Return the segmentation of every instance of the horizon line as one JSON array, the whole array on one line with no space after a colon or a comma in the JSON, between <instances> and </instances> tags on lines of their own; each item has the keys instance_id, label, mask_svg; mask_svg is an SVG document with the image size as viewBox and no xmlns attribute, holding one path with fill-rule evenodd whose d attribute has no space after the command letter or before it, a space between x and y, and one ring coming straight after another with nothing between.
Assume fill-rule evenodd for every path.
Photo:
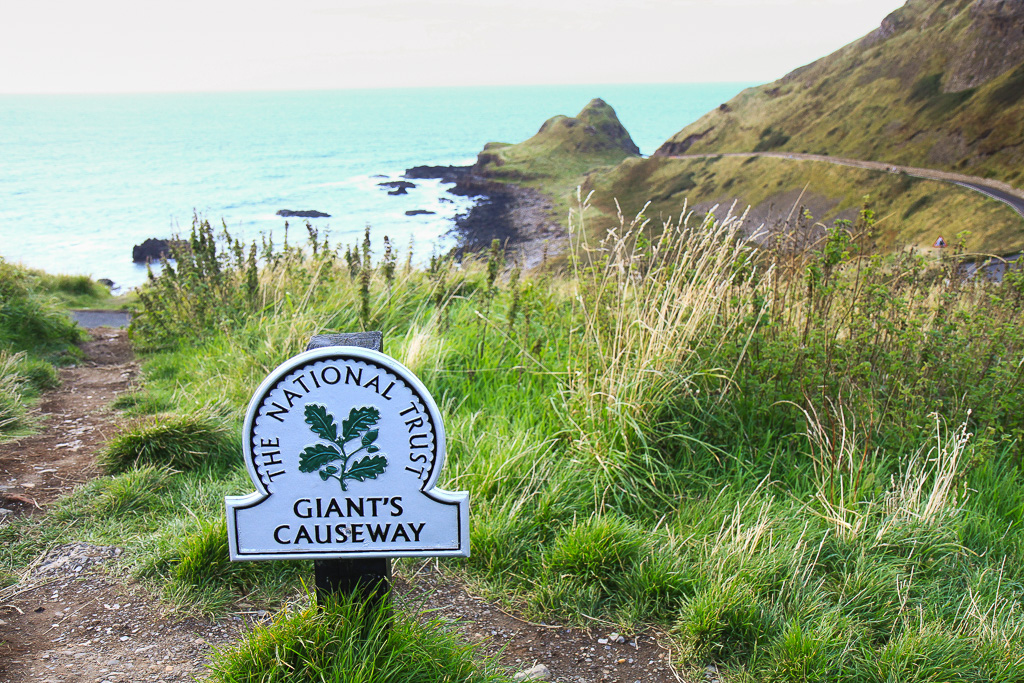
<instances>
[{"instance_id":1,"label":"horizon line","mask_svg":"<svg viewBox=\"0 0 1024 683\"><path fill-rule=\"evenodd\" d=\"M448 90L538 88L597 87L626 87L708 85L739 85L747 87L772 81L738 80L695 80L689 81L610 82L544 83L520 84L417 85L360 86L356 87L334 86L321 87L210 89L124 90L10 91L0 91L0 97L39 97L94 96L158 95L198 95L296 93L392 91L409 90Z\"/></svg>"}]
</instances>

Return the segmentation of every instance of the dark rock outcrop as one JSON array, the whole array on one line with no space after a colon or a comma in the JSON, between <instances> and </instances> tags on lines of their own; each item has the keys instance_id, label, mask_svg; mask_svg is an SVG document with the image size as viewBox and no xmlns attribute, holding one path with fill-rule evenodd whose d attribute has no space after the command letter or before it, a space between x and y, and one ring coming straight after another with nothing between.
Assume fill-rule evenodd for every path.
<instances>
[{"instance_id":1,"label":"dark rock outcrop","mask_svg":"<svg viewBox=\"0 0 1024 683\"><path fill-rule=\"evenodd\" d=\"M714 130L714 126L703 132L691 134L684 139L678 142L668 141L664 143L655 151L654 156L672 156L685 154L694 143L698 142L708 136Z\"/></svg>"},{"instance_id":2,"label":"dark rock outcrop","mask_svg":"<svg viewBox=\"0 0 1024 683\"><path fill-rule=\"evenodd\" d=\"M184 247L186 243L180 240L150 238L145 240L142 244L133 246L132 255L133 262L140 263L156 262L164 258L173 258L172 249L177 248Z\"/></svg>"},{"instance_id":3,"label":"dark rock outcrop","mask_svg":"<svg viewBox=\"0 0 1024 683\"><path fill-rule=\"evenodd\" d=\"M445 182L456 182L470 173L472 167L466 166L418 166L405 170L404 177L410 179L439 179Z\"/></svg>"},{"instance_id":4,"label":"dark rock outcrop","mask_svg":"<svg viewBox=\"0 0 1024 683\"><path fill-rule=\"evenodd\" d=\"M296 211L283 209L276 212L276 215L284 217L316 218L331 218L330 214L329 214L314 210L302 210Z\"/></svg>"},{"instance_id":5,"label":"dark rock outcrop","mask_svg":"<svg viewBox=\"0 0 1024 683\"><path fill-rule=\"evenodd\" d=\"M407 191L416 187L415 183L404 181L389 181L378 183L378 186L394 188L387 193L390 195L402 195L407 194Z\"/></svg>"}]
</instances>

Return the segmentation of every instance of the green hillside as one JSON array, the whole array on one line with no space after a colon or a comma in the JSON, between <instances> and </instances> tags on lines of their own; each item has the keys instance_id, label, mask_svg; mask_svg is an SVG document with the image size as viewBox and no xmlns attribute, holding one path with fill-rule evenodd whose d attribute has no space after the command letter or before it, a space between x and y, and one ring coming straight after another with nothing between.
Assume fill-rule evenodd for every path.
<instances>
[{"instance_id":1,"label":"green hillside","mask_svg":"<svg viewBox=\"0 0 1024 683\"><path fill-rule=\"evenodd\" d=\"M738 214L749 208L747 231L775 227L806 210L824 225L854 216L866 196L882 218L877 225L881 245L892 249L906 245L927 248L938 238L969 232L965 247L971 252L1009 254L1024 248L1024 221L1006 205L950 183L920 180L888 170L890 164L979 176L1015 186L1024 185L1024 0L910 0L869 35L777 81L746 90L673 136L649 159L626 159L613 170L595 169L582 181L600 215L592 221L598 229L613 221L620 207L625 214L667 218L687 207L702 215L714 207L736 206ZM844 167L822 161L718 156L761 152L814 154L884 163L878 170Z\"/></svg>"},{"instance_id":2,"label":"green hillside","mask_svg":"<svg viewBox=\"0 0 1024 683\"><path fill-rule=\"evenodd\" d=\"M854 217L866 198L879 215L879 244L885 248L930 247L939 235L948 240L966 232L965 249L975 253L1012 254L1024 248L1024 220L1007 205L956 185L889 172L892 164L981 177L1019 187L1024 184L1024 0L910 0L869 35L777 81L746 90L673 136L649 159L642 158L610 106L596 98L575 118L560 116L549 119L535 136L519 144L489 143L480 154L474 172L490 180L530 186L550 195L561 222L575 202L576 187L592 193L590 225L597 234L617 221L617 213L667 219L686 208L702 213L735 205L737 214L749 209L746 232L777 227L805 211L823 226ZM720 155L761 152L814 154L884 163L878 170L840 166L821 161L774 158L737 158Z\"/></svg>"},{"instance_id":3,"label":"green hillside","mask_svg":"<svg viewBox=\"0 0 1024 683\"><path fill-rule=\"evenodd\" d=\"M717 215L722 216L732 205L735 215L747 211L746 231L776 231L805 209L817 223L828 226L838 219L854 219L866 199L879 215L877 226L879 246L889 249L911 246L929 248L939 235L948 240L966 231L965 247L971 253L1008 254L1024 249L1024 220L1008 206L974 191L950 183L814 161L795 161L777 158L717 156L679 159L663 157L627 160L610 172L594 173L584 180L585 192L593 191L593 205L602 215L591 220L599 228L615 221L617 206L630 217L643 210L644 215L658 221L656 225L687 208L702 216L718 205Z\"/></svg>"},{"instance_id":4,"label":"green hillside","mask_svg":"<svg viewBox=\"0 0 1024 683\"><path fill-rule=\"evenodd\" d=\"M618 119L612 107L597 97L586 105L576 117L555 116L547 120L534 136L518 144L489 142L479 156L473 172L490 179L537 187L558 197L567 191L574 190L581 176L596 168L614 165L630 157L639 157L639 149Z\"/></svg>"},{"instance_id":5,"label":"green hillside","mask_svg":"<svg viewBox=\"0 0 1024 683\"><path fill-rule=\"evenodd\" d=\"M796 70L778 81L746 90L673 136L656 153L664 155L774 150L817 153L947 170L996 179L1020 186L1024 181L1024 2L1017 0L912 0L888 17L876 31L820 60Z\"/></svg>"}]
</instances>

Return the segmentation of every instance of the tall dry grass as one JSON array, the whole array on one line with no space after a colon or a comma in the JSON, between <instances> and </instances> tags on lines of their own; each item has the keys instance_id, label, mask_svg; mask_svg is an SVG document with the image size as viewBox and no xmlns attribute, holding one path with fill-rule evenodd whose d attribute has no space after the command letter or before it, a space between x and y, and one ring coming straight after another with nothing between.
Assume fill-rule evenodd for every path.
<instances>
[{"instance_id":1,"label":"tall dry grass","mask_svg":"<svg viewBox=\"0 0 1024 683\"><path fill-rule=\"evenodd\" d=\"M577 452L608 474L597 494L603 501L610 486L622 485L636 473L627 464L636 461L649 473L661 467L649 454L649 427L667 397L699 391L707 383L694 380L712 375L723 382L715 402L725 401L731 376L743 359L742 353L732 368L719 365L722 345L740 333L750 315L761 316L767 303L754 295L770 281L771 270L758 267L754 247L741 235L743 217L728 213L719 220L711 214L697 222L685 208L679 217L664 222L651 240L650 220L641 213L629 220L619 212L618 225L594 242L585 221L589 198L580 197L578 209L569 216L569 235L574 329L570 337L565 400L577 440Z\"/></svg>"}]
</instances>

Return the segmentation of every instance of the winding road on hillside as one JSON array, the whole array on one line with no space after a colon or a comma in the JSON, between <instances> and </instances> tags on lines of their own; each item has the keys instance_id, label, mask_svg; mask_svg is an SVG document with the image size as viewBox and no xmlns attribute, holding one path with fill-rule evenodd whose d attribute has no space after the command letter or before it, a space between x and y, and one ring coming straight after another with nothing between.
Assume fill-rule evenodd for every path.
<instances>
[{"instance_id":1,"label":"winding road on hillside","mask_svg":"<svg viewBox=\"0 0 1024 683\"><path fill-rule=\"evenodd\" d=\"M904 173L910 176L947 182L971 189L1008 205L1024 218L1024 192L1006 183L980 177L937 170L913 167L881 162L852 159L814 154L787 152L735 152L731 153L671 155L664 155L668 158L683 160L718 157L765 157L780 158L801 161L816 161L899 174Z\"/></svg>"}]
</instances>

